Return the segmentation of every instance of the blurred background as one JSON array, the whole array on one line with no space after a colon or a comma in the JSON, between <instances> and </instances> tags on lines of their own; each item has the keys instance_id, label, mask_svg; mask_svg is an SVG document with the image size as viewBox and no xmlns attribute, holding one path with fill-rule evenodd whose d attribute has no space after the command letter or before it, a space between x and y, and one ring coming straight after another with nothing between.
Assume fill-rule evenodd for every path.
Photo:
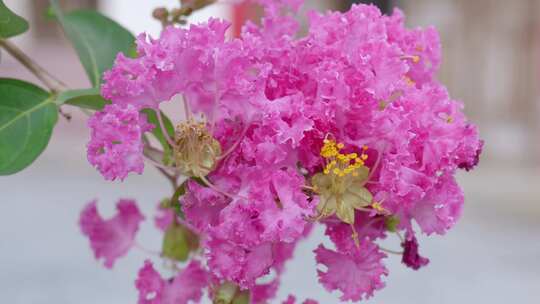
<instances>
[{"instance_id":1,"label":"blurred background","mask_svg":"<svg viewBox=\"0 0 540 304\"><path fill-rule=\"evenodd\" d=\"M479 168L471 173L460 173L458 178L467 195L463 219L444 237L420 238L421 252L432 260L430 265L417 273L402 266L398 257L391 256L388 260L389 275L386 287L367 303L523 303L540 303L540 76L540 0L505 1L501 0L414 0L400 1L372 1L388 14L397 6L406 12L408 27L435 25L439 31L443 46L443 63L439 76L454 98L464 101L468 116L478 124L486 144ZM99 199L99 207L105 215L112 215L114 202L121 197L135 197L148 217L137 239L151 249L158 250L161 240L150 218L158 201L169 191L169 184L149 166L143 176L131 176L123 183L107 183L86 161L85 146L89 136L84 117L74 108L68 110L74 117L71 122L60 119L47 150L31 167L16 175L0 178L0 302L14 304L30 303L81 304L136 303L136 295L133 281L145 255L134 250L111 271L99 266L94 260L86 239L80 234L77 222L82 205L95 198ZM49 1L41 0L5 0L6 5L31 22L30 31L14 39L15 43L47 69L74 88L86 88L89 84L74 52L63 37L55 23L42 17ZM178 0L64 0L64 9L96 8L136 33L146 31L157 36L161 25L149 16L156 6L174 7ZM322 238L322 231L316 230L313 236L299 246L283 280L277 299L282 300L291 292L300 299L313 298L323 303L338 303L338 294L329 294L317 283L312 251ZM7 54L0 52L0 77L14 77L38 81ZM203 20L210 16L233 18L239 14L230 5L218 4L197 13L193 20ZM319 10L348 8L353 1L308 0L307 7ZM390 240L387 247L398 246L398 240Z\"/></svg>"}]
</instances>

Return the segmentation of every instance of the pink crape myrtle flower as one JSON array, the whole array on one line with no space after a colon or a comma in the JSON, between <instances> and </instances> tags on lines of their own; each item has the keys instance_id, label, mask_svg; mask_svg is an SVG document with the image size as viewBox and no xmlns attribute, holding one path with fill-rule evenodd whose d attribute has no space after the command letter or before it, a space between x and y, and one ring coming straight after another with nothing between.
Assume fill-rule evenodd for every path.
<instances>
[{"instance_id":1,"label":"pink crape myrtle flower","mask_svg":"<svg viewBox=\"0 0 540 304\"><path fill-rule=\"evenodd\" d=\"M329 291L340 291L342 301L359 301L370 297L385 285L383 278L389 274L383 260L388 257L378 241L398 234L403 247L402 262L415 270L428 264L428 259L419 255L416 233L443 234L455 225L462 213L464 196L454 177L458 169L470 170L478 164L483 145L477 127L463 114L463 104L451 98L446 89L435 77L442 59L440 40L434 27L406 29L401 10L385 17L375 6L355 5L347 12L308 12L308 30L305 36L298 35L299 24L294 17L303 0L250 0L263 5L265 14L259 25L248 21L239 38L230 38L226 33L230 23L216 19L186 27L166 27L157 39L141 33L137 39L137 58L118 56L113 68L105 74L101 93L113 103L89 119L92 135L88 148L88 159L108 179L124 179L129 172L142 173L143 163L141 135L152 128L140 112L144 108L159 109L160 104L180 93L191 114L205 117L202 127L221 146L222 153L207 175L183 183L185 194L171 204L179 210L160 210L155 224L165 232L173 221L190 227L199 237L204 268L191 264L171 280L163 280L148 261L141 270L137 282L141 303L181 303L200 300L200 290L209 285L211 291L226 282L251 292L251 303L270 302L276 295L285 267L299 241L308 236L315 222L325 226L325 233L334 245L333 249L320 245L315 250L319 281ZM191 282L185 273L194 268ZM265 284L259 279L271 277ZM284 303L294 303L294 296Z\"/></svg>"},{"instance_id":2,"label":"pink crape myrtle flower","mask_svg":"<svg viewBox=\"0 0 540 304\"><path fill-rule=\"evenodd\" d=\"M286 300L281 303L283 304L294 304L296 303L296 299L293 295L289 295L287 299ZM306 299L302 304L318 304L318 302L314 300L310 299Z\"/></svg>"},{"instance_id":3,"label":"pink crape myrtle flower","mask_svg":"<svg viewBox=\"0 0 540 304\"><path fill-rule=\"evenodd\" d=\"M378 250L377 246L369 241L361 242L360 248L355 248L345 252L339 252L327 249L321 244L315 251L317 263L325 265L327 269L326 271L318 270L319 281L328 291L339 290L343 293L340 299L344 301L350 300L355 301L371 297L375 290L383 288L385 285L382 281L382 276L389 274L381 260L387 256Z\"/></svg>"},{"instance_id":4,"label":"pink crape myrtle flower","mask_svg":"<svg viewBox=\"0 0 540 304\"><path fill-rule=\"evenodd\" d=\"M89 202L80 215L79 224L82 232L89 240L96 259L103 259L105 267L112 268L116 260L126 254L133 245L135 236L139 228L139 224L144 218L134 200L122 199L117 202L116 208L118 213L113 217L106 220L99 215L95 201Z\"/></svg>"},{"instance_id":5,"label":"pink crape myrtle flower","mask_svg":"<svg viewBox=\"0 0 540 304\"><path fill-rule=\"evenodd\" d=\"M157 228L162 231L166 231L168 227L172 224L175 218L174 210L170 208L163 208L160 202L157 207L157 213L154 217L154 223Z\"/></svg>"},{"instance_id":6,"label":"pink crape myrtle flower","mask_svg":"<svg viewBox=\"0 0 540 304\"><path fill-rule=\"evenodd\" d=\"M89 162L98 169L107 180L124 179L131 172L141 174L144 168L143 151L142 134L153 129L153 126L147 122L144 114L140 114L138 109L130 104L124 107L114 104L112 105L106 105L103 111L97 112L89 119L88 125L91 129L91 138L87 146L87 154Z\"/></svg>"},{"instance_id":7,"label":"pink crape myrtle flower","mask_svg":"<svg viewBox=\"0 0 540 304\"><path fill-rule=\"evenodd\" d=\"M159 273L154 269L152 263L147 260L139 271L135 285L139 292L138 304L185 304L195 302L199 302L203 293L203 289L207 287L209 280L208 274L198 261L192 261L173 278L169 280L163 279Z\"/></svg>"}]
</instances>

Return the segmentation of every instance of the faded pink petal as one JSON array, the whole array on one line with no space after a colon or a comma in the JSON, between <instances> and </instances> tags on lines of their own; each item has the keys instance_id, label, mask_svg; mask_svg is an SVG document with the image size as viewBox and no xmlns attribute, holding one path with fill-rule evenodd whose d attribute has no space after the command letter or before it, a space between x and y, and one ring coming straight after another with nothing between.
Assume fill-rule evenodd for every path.
<instances>
[{"instance_id":1,"label":"faded pink petal","mask_svg":"<svg viewBox=\"0 0 540 304\"><path fill-rule=\"evenodd\" d=\"M116 205L117 213L112 219L104 220L99 214L96 205L96 201L90 202L83 210L80 215L79 223L82 233L89 238L90 244L96 259L103 258L105 267L112 268L116 259L125 255L134 243L134 239L139 227L140 223L144 218L137 207L135 201L126 199L120 199Z\"/></svg>"},{"instance_id":2,"label":"faded pink petal","mask_svg":"<svg viewBox=\"0 0 540 304\"><path fill-rule=\"evenodd\" d=\"M169 226L173 221L175 217L174 209L170 208L163 208L161 207L161 203L158 203L157 209L157 213L154 219L155 226L162 231L166 231Z\"/></svg>"}]
</instances>

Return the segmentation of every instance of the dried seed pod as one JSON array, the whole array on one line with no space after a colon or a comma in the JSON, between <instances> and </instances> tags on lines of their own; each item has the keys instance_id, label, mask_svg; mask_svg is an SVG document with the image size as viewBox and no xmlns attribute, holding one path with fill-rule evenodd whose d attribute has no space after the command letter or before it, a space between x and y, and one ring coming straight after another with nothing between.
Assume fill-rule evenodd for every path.
<instances>
[{"instance_id":1,"label":"dried seed pod","mask_svg":"<svg viewBox=\"0 0 540 304\"><path fill-rule=\"evenodd\" d=\"M176 129L175 136L174 158L175 164L185 176L203 177L209 174L215 167L222 152L220 144L209 132L205 123L189 120L178 125Z\"/></svg>"}]
</instances>

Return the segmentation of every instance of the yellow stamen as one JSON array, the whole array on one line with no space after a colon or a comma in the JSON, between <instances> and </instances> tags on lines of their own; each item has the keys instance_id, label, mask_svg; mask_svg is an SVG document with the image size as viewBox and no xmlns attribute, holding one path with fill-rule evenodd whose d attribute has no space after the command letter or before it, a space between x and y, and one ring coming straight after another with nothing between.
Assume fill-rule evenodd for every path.
<instances>
[{"instance_id":1,"label":"yellow stamen","mask_svg":"<svg viewBox=\"0 0 540 304\"><path fill-rule=\"evenodd\" d=\"M414 86L416 84L411 78L407 76L403 76L407 84L407 85L412 86Z\"/></svg>"},{"instance_id":2,"label":"yellow stamen","mask_svg":"<svg viewBox=\"0 0 540 304\"><path fill-rule=\"evenodd\" d=\"M379 202L375 202L371 204L371 207L375 210L380 213L385 213L388 211L384 208L383 208L381 203Z\"/></svg>"},{"instance_id":3,"label":"yellow stamen","mask_svg":"<svg viewBox=\"0 0 540 304\"><path fill-rule=\"evenodd\" d=\"M420 62L420 56L416 55L405 55L401 56L401 59L407 59L412 60L413 63L417 63Z\"/></svg>"}]
</instances>

